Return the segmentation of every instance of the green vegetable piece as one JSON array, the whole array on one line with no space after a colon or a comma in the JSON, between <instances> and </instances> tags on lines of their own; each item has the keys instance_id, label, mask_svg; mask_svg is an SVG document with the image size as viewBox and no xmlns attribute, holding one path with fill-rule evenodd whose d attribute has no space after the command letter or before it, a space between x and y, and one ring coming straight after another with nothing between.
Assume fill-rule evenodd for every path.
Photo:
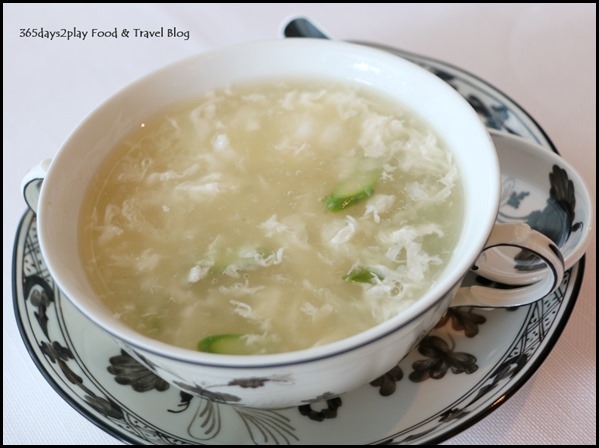
<instances>
[{"instance_id":1,"label":"green vegetable piece","mask_svg":"<svg viewBox=\"0 0 599 448\"><path fill-rule=\"evenodd\" d=\"M146 325L147 330L153 333L158 333L163 328L164 320L160 315L158 315L154 314L144 318L143 320Z\"/></svg>"},{"instance_id":2,"label":"green vegetable piece","mask_svg":"<svg viewBox=\"0 0 599 448\"><path fill-rule=\"evenodd\" d=\"M366 283L375 283L375 279L382 280L384 277L370 269L364 267L360 267L354 269L348 274L343 277L344 280L353 282Z\"/></svg>"},{"instance_id":3,"label":"green vegetable piece","mask_svg":"<svg viewBox=\"0 0 599 448\"><path fill-rule=\"evenodd\" d=\"M242 334L223 334L221 335L213 335L203 338L198 344L198 350L204 352L222 354L249 355L257 353L252 348L248 346L242 337Z\"/></svg>"},{"instance_id":4,"label":"green vegetable piece","mask_svg":"<svg viewBox=\"0 0 599 448\"><path fill-rule=\"evenodd\" d=\"M332 193L325 197L324 201L327 209L333 212L337 212L345 209L369 197L373 194L380 175L380 169L370 169L372 170L358 171L352 177L343 181L337 185Z\"/></svg>"},{"instance_id":5,"label":"green vegetable piece","mask_svg":"<svg viewBox=\"0 0 599 448\"><path fill-rule=\"evenodd\" d=\"M260 267L260 261L263 261L274 253L273 251L269 251L263 248L256 248L253 252L249 252L242 256L238 251L229 250L224 256L221 256L217 263L210 268L210 274L219 274L224 272L229 266L234 265L241 271L250 271Z\"/></svg>"}]
</instances>

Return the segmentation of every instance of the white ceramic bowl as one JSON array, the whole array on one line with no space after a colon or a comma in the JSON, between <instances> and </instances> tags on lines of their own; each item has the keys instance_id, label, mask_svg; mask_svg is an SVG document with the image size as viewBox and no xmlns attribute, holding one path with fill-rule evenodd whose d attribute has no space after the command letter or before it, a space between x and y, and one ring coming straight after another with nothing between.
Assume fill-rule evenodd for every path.
<instances>
[{"instance_id":1,"label":"white ceramic bowl","mask_svg":"<svg viewBox=\"0 0 599 448\"><path fill-rule=\"evenodd\" d=\"M91 114L73 133L47 168L38 203L38 229L41 249L52 276L77 308L92 321L110 334L137 359L163 378L188 392L222 402L272 408L295 405L340 394L372 380L389 370L434 326L448 307L462 279L480 253L494 226L500 195L500 175L496 153L488 133L473 110L459 94L432 74L405 60L381 51L357 45L322 40L288 39L241 45L196 56L150 74L115 95ZM88 282L79 258L77 223L87 184L102 161L113 148L136 124L170 105L227 84L269 78L306 76L364 84L405 105L429 123L454 153L464 185L464 214L461 235L447 269L420 300L399 315L362 333L331 344L289 353L248 356L223 355L197 352L171 346L140 335L115 318L98 300Z\"/></svg>"}]
</instances>

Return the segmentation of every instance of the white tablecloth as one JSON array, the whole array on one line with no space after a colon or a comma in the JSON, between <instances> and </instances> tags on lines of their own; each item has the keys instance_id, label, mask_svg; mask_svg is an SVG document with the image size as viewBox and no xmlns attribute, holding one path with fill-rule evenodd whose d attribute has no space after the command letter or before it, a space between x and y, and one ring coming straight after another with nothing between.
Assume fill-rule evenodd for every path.
<instances>
[{"instance_id":1,"label":"white tablecloth","mask_svg":"<svg viewBox=\"0 0 599 448\"><path fill-rule=\"evenodd\" d=\"M199 52L239 42L275 38L284 18L302 13L323 25L336 38L379 42L446 61L474 73L508 94L538 121L563 155L585 178L595 203L596 180L596 4L521 5L409 4L394 5L364 4L349 5L315 4L242 5L238 4L172 5L82 5L3 4L4 87L3 120L3 437L4 444L113 444L120 443L84 418L53 391L33 364L19 336L12 308L11 275L11 252L17 224L25 209L20 190L20 178L34 164L53 155L80 121L102 101L133 80L168 63ZM596 444L595 245L594 236L587 257L586 275L574 312L558 343L533 378L505 404L478 423L446 442L450 444ZM133 39L47 39L19 37L21 28L72 29L157 28L161 26L189 30L191 38Z\"/></svg>"}]
</instances>

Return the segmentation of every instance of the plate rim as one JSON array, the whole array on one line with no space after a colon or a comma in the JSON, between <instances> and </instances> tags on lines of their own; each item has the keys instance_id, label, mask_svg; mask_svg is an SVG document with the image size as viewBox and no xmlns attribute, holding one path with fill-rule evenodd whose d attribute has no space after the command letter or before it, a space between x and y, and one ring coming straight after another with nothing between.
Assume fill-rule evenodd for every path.
<instances>
[{"instance_id":1,"label":"plate rim","mask_svg":"<svg viewBox=\"0 0 599 448\"><path fill-rule=\"evenodd\" d=\"M510 388L491 405L483 409L478 413L462 422L447 430L446 433L440 434L428 440L426 444L439 444L459 434L482 420L499 408L518 392L538 370L553 350L569 321L574 308L578 300L584 277L586 262L586 253L573 267L578 267L569 301L566 305L561 319L556 323L554 333L549 337L545 346L531 364L516 381L512 384Z\"/></svg>"},{"instance_id":2,"label":"plate rim","mask_svg":"<svg viewBox=\"0 0 599 448\"><path fill-rule=\"evenodd\" d=\"M17 226L17 230L13 245L12 266L12 292L13 310L16 322L22 341L34 364L46 381L58 395L76 411L100 429L120 441L129 444L140 444L140 443L124 433L117 431L117 429L104 424L103 420L92 413L87 408L80 406L72 396L66 390L62 388L58 382L48 371L39 357L37 356L29 339L25 328L25 324L22 320L19 312L20 308L17 288L17 270L16 265L19 248L18 249L21 234L25 221L35 214L30 210L26 210L21 217Z\"/></svg>"}]
</instances>

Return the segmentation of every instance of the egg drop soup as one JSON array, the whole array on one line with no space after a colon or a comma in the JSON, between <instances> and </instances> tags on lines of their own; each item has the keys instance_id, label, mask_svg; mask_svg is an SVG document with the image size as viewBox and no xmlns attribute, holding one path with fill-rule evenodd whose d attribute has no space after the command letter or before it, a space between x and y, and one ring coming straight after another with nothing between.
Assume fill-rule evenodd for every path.
<instances>
[{"instance_id":1,"label":"egg drop soup","mask_svg":"<svg viewBox=\"0 0 599 448\"><path fill-rule=\"evenodd\" d=\"M91 182L80 219L80 247L87 274L103 303L124 323L148 337L188 349L227 354L257 354L293 351L326 344L359 333L401 313L431 287L449 262L463 223L462 184L452 153L424 122L400 105L363 86L308 80L270 80L260 83L227 87L175 106L143 122L115 148Z\"/></svg>"}]
</instances>

